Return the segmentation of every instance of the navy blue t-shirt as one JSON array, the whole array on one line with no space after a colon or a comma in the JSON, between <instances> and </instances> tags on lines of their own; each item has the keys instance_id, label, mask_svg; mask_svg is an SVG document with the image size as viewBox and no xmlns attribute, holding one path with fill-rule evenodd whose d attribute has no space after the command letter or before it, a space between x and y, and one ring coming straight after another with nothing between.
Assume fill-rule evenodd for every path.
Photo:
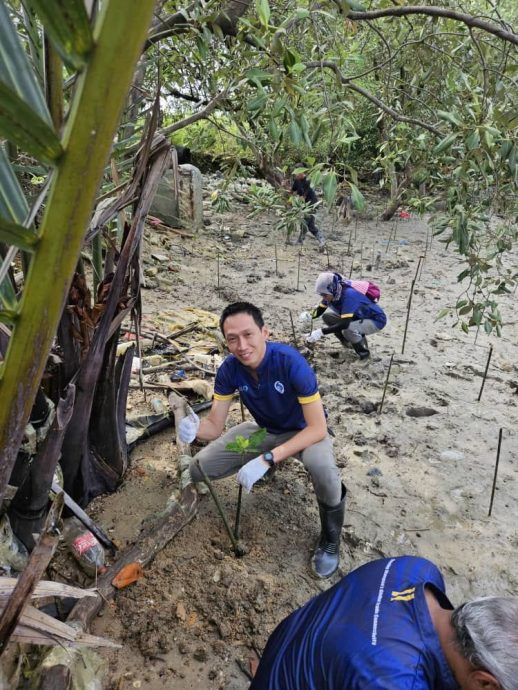
<instances>
[{"instance_id":1,"label":"navy blue t-shirt","mask_svg":"<svg viewBox=\"0 0 518 690\"><path fill-rule=\"evenodd\" d=\"M269 639L250 690L458 690L458 686L443 654L425 599L425 585L431 585L443 608L453 608L446 597L443 578L437 567L425 559L409 556L373 561L353 571L334 586L291 614L277 627Z\"/></svg>"},{"instance_id":2,"label":"navy blue t-shirt","mask_svg":"<svg viewBox=\"0 0 518 690\"><path fill-rule=\"evenodd\" d=\"M243 402L259 426L266 428L268 432L277 434L304 429L306 425L303 414L302 405L320 399L315 373L301 354L293 348L284 344L267 342L265 356L256 371L258 380L254 379L248 369L233 355L229 355L218 370L215 381L214 396L215 400L229 400L238 389Z\"/></svg>"},{"instance_id":3,"label":"navy blue t-shirt","mask_svg":"<svg viewBox=\"0 0 518 690\"><path fill-rule=\"evenodd\" d=\"M385 314L382 308L365 295L351 287L347 287L344 285L339 299L331 301L322 300L322 306L329 306L339 314L343 318L352 318L353 320L370 319L375 323L380 330L386 325L387 319Z\"/></svg>"}]
</instances>

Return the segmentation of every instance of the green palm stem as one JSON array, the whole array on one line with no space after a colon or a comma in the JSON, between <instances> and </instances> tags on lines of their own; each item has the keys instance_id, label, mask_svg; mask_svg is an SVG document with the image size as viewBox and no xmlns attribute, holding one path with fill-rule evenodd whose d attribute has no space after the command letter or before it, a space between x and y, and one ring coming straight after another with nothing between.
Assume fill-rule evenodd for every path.
<instances>
[{"instance_id":1,"label":"green palm stem","mask_svg":"<svg viewBox=\"0 0 518 690\"><path fill-rule=\"evenodd\" d=\"M33 258L0 380L0 471L0 501L4 494L57 327L79 256L83 239L91 214L100 179L109 155L114 135L152 15L154 0L110 0L105 3L94 34L95 44L86 68L79 78L62 142L64 153L53 173L52 186L40 231L41 238Z\"/></svg>"}]
</instances>

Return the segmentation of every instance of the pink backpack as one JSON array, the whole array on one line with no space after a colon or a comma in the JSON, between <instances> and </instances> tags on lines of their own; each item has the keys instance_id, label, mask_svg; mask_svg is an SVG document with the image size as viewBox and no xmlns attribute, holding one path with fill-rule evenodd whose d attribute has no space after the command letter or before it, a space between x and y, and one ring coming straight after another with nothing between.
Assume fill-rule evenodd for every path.
<instances>
[{"instance_id":1,"label":"pink backpack","mask_svg":"<svg viewBox=\"0 0 518 690\"><path fill-rule=\"evenodd\" d=\"M346 280L345 283L348 287L351 287L361 293L368 297L371 301L375 302L379 301L381 295L381 291L378 285L370 281L366 281Z\"/></svg>"}]
</instances>

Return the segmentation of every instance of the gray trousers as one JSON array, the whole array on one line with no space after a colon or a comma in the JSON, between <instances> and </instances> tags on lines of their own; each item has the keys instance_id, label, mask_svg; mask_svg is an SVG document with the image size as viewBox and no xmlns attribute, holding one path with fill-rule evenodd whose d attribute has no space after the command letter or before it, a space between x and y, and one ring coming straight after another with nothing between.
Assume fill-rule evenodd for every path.
<instances>
[{"instance_id":1,"label":"gray trousers","mask_svg":"<svg viewBox=\"0 0 518 690\"><path fill-rule=\"evenodd\" d=\"M238 436L242 436L246 438L259 429L258 425L254 422L244 422L229 430L218 439L212 442L195 455L190 465L190 473L194 482L204 481L196 465L197 460L210 480L226 477L236 473L247 462L256 457L262 452L273 449L293 437L298 431L292 431L281 434L275 434L267 433L261 447L261 452L256 451L245 453L243 457L238 453L226 449L227 444L232 441ZM311 478L315 492L318 501L328 506L335 506L341 501L341 478L335 462L332 440L328 433L323 440L306 448L295 456L303 463Z\"/></svg>"},{"instance_id":2,"label":"gray trousers","mask_svg":"<svg viewBox=\"0 0 518 690\"><path fill-rule=\"evenodd\" d=\"M341 342L346 341L355 344L361 342L364 335L370 335L380 330L374 321L370 319L363 319L350 322L348 328L340 331L334 334ZM322 316L323 321L330 327L342 322L340 315L329 307Z\"/></svg>"}]
</instances>

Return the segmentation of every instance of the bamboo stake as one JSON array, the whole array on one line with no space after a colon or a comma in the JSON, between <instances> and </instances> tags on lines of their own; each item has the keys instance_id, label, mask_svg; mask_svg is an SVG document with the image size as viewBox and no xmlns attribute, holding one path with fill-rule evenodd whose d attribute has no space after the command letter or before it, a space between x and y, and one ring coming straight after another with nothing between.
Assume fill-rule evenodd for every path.
<instances>
[{"instance_id":1,"label":"bamboo stake","mask_svg":"<svg viewBox=\"0 0 518 690\"><path fill-rule=\"evenodd\" d=\"M492 355L493 349L491 345L489 351L489 352L483 377L483 378L477 401L480 401L484 387L489 367Z\"/></svg>"},{"instance_id":2,"label":"bamboo stake","mask_svg":"<svg viewBox=\"0 0 518 690\"><path fill-rule=\"evenodd\" d=\"M354 264L354 252L353 252L351 260L351 265L349 273L349 280L352 276Z\"/></svg>"},{"instance_id":3,"label":"bamboo stake","mask_svg":"<svg viewBox=\"0 0 518 690\"><path fill-rule=\"evenodd\" d=\"M220 254L218 250L217 255L217 289L219 292L220 286Z\"/></svg>"},{"instance_id":4,"label":"bamboo stake","mask_svg":"<svg viewBox=\"0 0 518 690\"><path fill-rule=\"evenodd\" d=\"M493 481L488 517L491 516L496 486L499 463L501 447L502 440L503 428L499 428L499 437L498 442L497 455L495 465Z\"/></svg>"},{"instance_id":5,"label":"bamboo stake","mask_svg":"<svg viewBox=\"0 0 518 690\"><path fill-rule=\"evenodd\" d=\"M275 257L275 275L278 276L278 259L277 250L277 246L275 243L274 247Z\"/></svg>"},{"instance_id":6,"label":"bamboo stake","mask_svg":"<svg viewBox=\"0 0 518 690\"><path fill-rule=\"evenodd\" d=\"M326 243L327 264L327 267L329 270L330 266L330 262L329 249Z\"/></svg>"},{"instance_id":7,"label":"bamboo stake","mask_svg":"<svg viewBox=\"0 0 518 690\"><path fill-rule=\"evenodd\" d=\"M378 409L378 414L381 414L383 407L387 388L390 375L394 356L394 353L392 353L389 364L389 366L387 374L383 391L382 399L380 405Z\"/></svg>"},{"instance_id":8,"label":"bamboo stake","mask_svg":"<svg viewBox=\"0 0 518 690\"><path fill-rule=\"evenodd\" d=\"M299 291L300 275L301 255L301 250L299 249L298 257L297 274L297 281L296 290Z\"/></svg>"},{"instance_id":9,"label":"bamboo stake","mask_svg":"<svg viewBox=\"0 0 518 690\"><path fill-rule=\"evenodd\" d=\"M295 347L298 349L298 343L294 326L293 317L290 309L288 309L289 314L290 318L291 325L293 338Z\"/></svg>"},{"instance_id":10,"label":"bamboo stake","mask_svg":"<svg viewBox=\"0 0 518 690\"><path fill-rule=\"evenodd\" d=\"M404 335L401 354L404 354L406 340L409 321L410 312L412 300L417 274L420 268L422 257L419 257L416 273L413 280L411 284L410 295L407 304L407 313L405 327L404 331Z\"/></svg>"}]
</instances>

